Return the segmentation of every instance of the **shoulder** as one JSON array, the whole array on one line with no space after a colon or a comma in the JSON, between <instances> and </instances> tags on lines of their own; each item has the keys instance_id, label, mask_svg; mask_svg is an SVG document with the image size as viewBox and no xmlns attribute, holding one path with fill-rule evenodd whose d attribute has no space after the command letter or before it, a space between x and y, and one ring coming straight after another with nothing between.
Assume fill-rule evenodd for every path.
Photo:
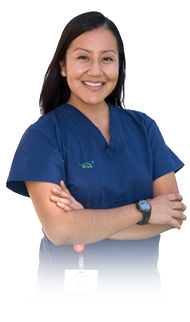
<instances>
[{"instance_id":1,"label":"shoulder","mask_svg":"<svg viewBox=\"0 0 190 322\"><path fill-rule=\"evenodd\" d=\"M30 128L35 128L43 126L50 126L57 123L57 122L60 118L61 114L63 114L63 110L62 106L60 106L58 107L46 114L39 117L39 118L35 123L31 124Z\"/></svg>"},{"instance_id":2,"label":"shoulder","mask_svg":"<svg viewBox=\"0 0 190 322\"><path fill-rule=\"evenodd\" d=\"M36 122L32 124L27 128L23 134L19 144L19 146L26 147L31 147L38 146L42 148L42 146L51 145L60 145L61 143L61 130L60 132L61 126L60 121L63 117L60 117L61 111L61 107L59 107L54 110L40 117L39 118Z\"/></svg>"},{"instance_id":3,"label":"shoulder","mask_svg":"<svg viewBox=\"0 0 190 322\"><path fill-rule=\"evenodd\" d=\"M145 127L148 129L149 129L151 125L155 123L155 122L151 117L144 113L140 111L129 109L122 108L118 108L114 106L111 107L114 109L115 109L117 114L118 114L119 118L124 120L124 121L128 122L128 125L132 124Z\"/></svg>"},{"instance_id":4,"label":"shoulder","mask_svg":"<svg viewBox=\"0 0 190 322\"><path fill-rule=\"evenodd\" d=\"M27 129L25 133L36 132L43 134L41 133L47 133L45 134L51 133L51 134L55 132L59 129L60 125L60 120L62 119L61 114L63 114L63 111L62 106L60 106L48 113L40 117L39 118L36 122L30 125Z\"/></svg>"}]
</instances>

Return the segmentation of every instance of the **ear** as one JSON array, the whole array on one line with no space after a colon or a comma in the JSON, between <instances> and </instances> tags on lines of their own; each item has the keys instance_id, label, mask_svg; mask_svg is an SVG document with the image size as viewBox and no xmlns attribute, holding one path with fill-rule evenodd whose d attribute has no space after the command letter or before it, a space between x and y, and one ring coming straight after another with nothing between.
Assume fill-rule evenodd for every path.
<instances>
[{"instance_id":1,"label":"ear","mask_svg":"<svg viewBox=\"0 0 190 322\"><path fill-rule=\"evenodd\" d=\"M61 61L60 64L60 72L63 77L66 77L66 74L65 65L63 61Z\"/></svg>"}]
</instances>

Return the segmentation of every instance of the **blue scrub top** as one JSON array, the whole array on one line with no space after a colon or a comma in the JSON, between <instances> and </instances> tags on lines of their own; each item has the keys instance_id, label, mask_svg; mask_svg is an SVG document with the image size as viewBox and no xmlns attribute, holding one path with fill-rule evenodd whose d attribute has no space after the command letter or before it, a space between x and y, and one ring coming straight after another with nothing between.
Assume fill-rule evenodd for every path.
<instances>
[{"instance_id":1,"label":"blue scrub top","mask_svg":"<svg viewBox=\"0 0 190 322\"><path fill-rule=\"evenodd\" d=\"M23 136L15 154L7 182L7 187L17 193L28 196L24 181L39 181L59 184L62 179L71 193L85 208L96 209L104 209L117 207L133 203L137 200L153 198L153 181L162 176L172 171L177 171L184 165L180 160L166 145L158 127L154 121L144 113L123 109L110 105L110 131L111 137L109 146L97 127L82 113L72 105L65 104L43 116L35 123L28 128ZM158 251L160 235L155 237L143 240L129 241L123 241L105 240L95 244L87 245L84 252L86 269L99 269L99 276L105 281L109 273L122 276L122 283L128 271L139 271L141 277L143 271L148 271L152 274L158 275L157 269ZM40 249L40 257L39 276L43 277L57 274L63 276L65 268L78 268L78 256L70 245L54 246L44 234Z\"/></svg>"}]
</instances>

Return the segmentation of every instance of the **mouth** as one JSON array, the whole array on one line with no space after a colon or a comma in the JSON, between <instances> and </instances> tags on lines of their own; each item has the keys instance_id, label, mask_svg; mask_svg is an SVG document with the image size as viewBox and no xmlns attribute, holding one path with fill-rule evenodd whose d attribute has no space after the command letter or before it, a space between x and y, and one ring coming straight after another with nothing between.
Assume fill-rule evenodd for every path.
<instances>
[{"instance_id":1,"label":"mouth","mask_svg":"<svg viewBox=\"0 0 190 322\"><path fill-rule=\"evenodd\" d=\"M89 86L95 88L101 87L106 83L101 82L93 83L92 82L84 81L83 84L87 86Z\"/></svg>"}]
</instances>

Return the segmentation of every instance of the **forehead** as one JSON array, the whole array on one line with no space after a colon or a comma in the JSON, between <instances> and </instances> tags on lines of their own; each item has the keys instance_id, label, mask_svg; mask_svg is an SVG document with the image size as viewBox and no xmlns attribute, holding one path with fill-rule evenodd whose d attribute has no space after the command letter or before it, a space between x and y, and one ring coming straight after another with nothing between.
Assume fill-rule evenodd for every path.
<instances>
[{"instance_id":1,"label":"forehead","mask_svg":"<svg viewBox=\"0 0 190 322\"><path fill-rule=\"evenodd\" d=\"M104 28L100 28L89 31L88 31L75 38L68 49L69 50L74 50L77 48L82 48L86 49L90 51L99 51L114 50L118 53L118 49L117 40L113 33L109 30Z\"/></svg>"}]
</instances>

